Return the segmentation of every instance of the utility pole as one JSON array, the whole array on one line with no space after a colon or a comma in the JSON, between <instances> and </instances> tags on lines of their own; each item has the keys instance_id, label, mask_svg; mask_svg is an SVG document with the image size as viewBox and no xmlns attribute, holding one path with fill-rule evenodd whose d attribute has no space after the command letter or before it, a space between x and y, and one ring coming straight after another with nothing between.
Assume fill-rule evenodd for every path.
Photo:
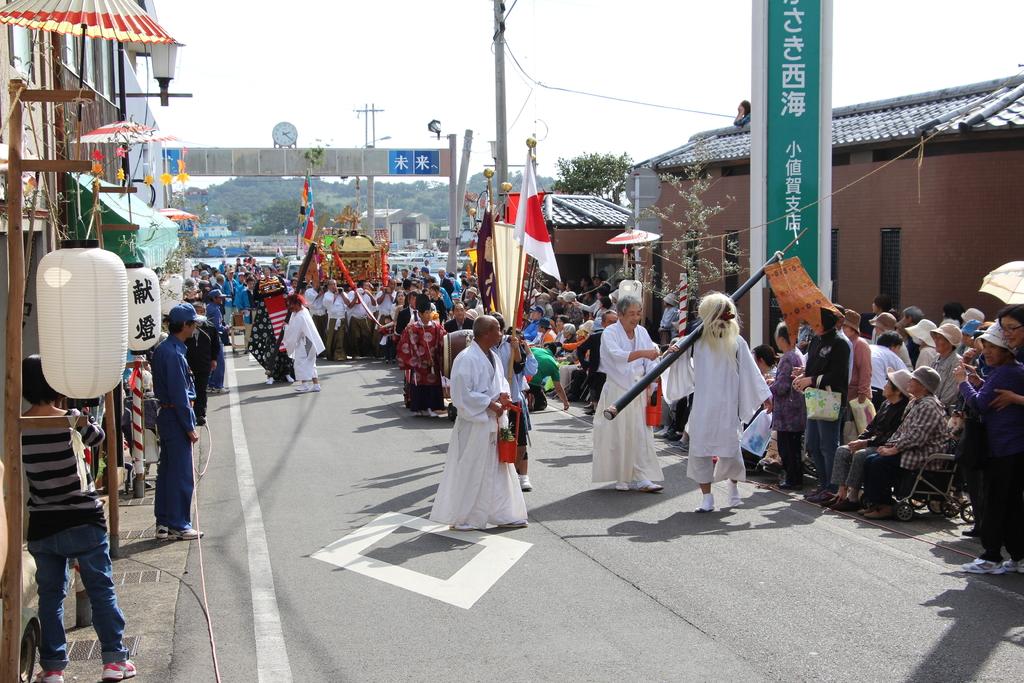
<instances>
[{"instance_id":1,"label":"utility pole","mask_svg":"<svg viewBox=\"0 0 1024 683\"><path fill-rule=\"evenodd\" d=\"M355 113L363 115L364 121L364 147L368 149L374 148L376 140L375 129L375 113L384 113L384 109L375 109L375 104L368 105L364 104L364 108L354 110ZM367 179L367 215L369 226L369 235L372 237L374 233L375 225L374 184L374 177L368 174Z\"/></svg>"},{"instance_id":2,"label":"utility pole","mask_svg":"<svg viewBox=\"0 0 1024 683\"><path fill-rule=\"evenodd\" d=\"M495 152L495 187L500 189L503 183L507 181L508 173L507 133L506 109L504 37L505 25L505 6L503 0L494 0L494 34L493 38L495 62L496 139Z\"/></svg>"},{"instance_id":3,"label":"utility pole","mask_svg":"<svg viewBox=\"0 0 1024 683\"><path fill-rule=\"evenodd\" d=\"M466 129L463 140L463 150L456 191L456 200L454 205L457 211L456 220L451 222L449 233L449 249L447 263L447 270L454 273L458 270L457 258L459 249L459 239L462 227L463 207L465 200L468 177L468 170L470 159L473 135L473 130Z\"/></svg>"}]
</instances>

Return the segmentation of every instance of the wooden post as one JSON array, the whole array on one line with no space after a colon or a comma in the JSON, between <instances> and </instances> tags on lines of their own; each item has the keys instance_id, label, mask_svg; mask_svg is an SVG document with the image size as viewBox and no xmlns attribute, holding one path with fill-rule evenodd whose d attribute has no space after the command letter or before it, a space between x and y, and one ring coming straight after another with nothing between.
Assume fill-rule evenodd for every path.
<instances>
[{"instance_id":1,"label":"wooden post","mask_svg":"<svg viewBox=\"0 0 1024 683\"><path fill-rule=\"evenodd\" d=\"M108 500L108 520L110 556L115 559L119 554L119 484L117 454L119 449L116 441L118 437L115 412L114 391L106 393L105 402L105 422L104 429L107 438L106 457L106 484Z\"/></svg>"},{"instance_id":2,"label":"wooden post","mask_svg":"<svg viewBox=\"0 0 1024 683\"><path fill-rule=\"evenodd\" d=\"M14 79L9 82L10 100L13 104L9 116L9 153L7 203L8 297L6 320L4 435L4 508L7 526L0 535L0 544L3 548L4 570L0 586L0 597L3 601L2 632L0 639L0 681L14 681L19 679L21 630L23 510L20 419L22 396L22 330L25 294L24 290L25 274L22 215L23 206L22 169L23 134L23 108L18 99L26 86L22 80Z\"/></svg>"}]
</instances>

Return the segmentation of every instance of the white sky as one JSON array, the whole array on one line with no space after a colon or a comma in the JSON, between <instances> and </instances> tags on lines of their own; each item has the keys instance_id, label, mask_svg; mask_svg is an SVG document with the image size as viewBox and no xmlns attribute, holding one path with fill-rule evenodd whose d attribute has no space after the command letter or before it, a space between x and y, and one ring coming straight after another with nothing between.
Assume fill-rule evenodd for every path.
<instances>
[{"instance_id":1,"label":"white sky","mask_svg":"<svg viewBox=\"0 0 1024 683\"><path fill-rule=\"evenodd\" d=\"M270 146L272 125L286 119L298 127L300 145L363 146L364 124L353 111L369 102L386 111L377 115L377 137L392 136L378 147L413 148L441 146L425 128L430 119L440 119L444 133L459 132L474 130L473 174L491 162L488 141L495 138L492 1L484 0L374 0L370 1L156 0L159 22L185 45L171 92L193 92L194 99L175 99L155 112L160 128L194 144L214 146ZM750 96L750 0L518 0L507 21L506 39L525 70L538 81L557 86L725 114L727 118L668 111L546 90L529 85L508 58L506 68L510 164L522 164L527 136L537 133L539 171L554 176L557 159L585 152L627 152L638 161L680 145L694 132L728 125L739 101ZM1024 3L1017 0L835 0L833 104L838 106L1010 76L1024 60L1019 26L1024 25Z\"/></svg>"}]
</instances>

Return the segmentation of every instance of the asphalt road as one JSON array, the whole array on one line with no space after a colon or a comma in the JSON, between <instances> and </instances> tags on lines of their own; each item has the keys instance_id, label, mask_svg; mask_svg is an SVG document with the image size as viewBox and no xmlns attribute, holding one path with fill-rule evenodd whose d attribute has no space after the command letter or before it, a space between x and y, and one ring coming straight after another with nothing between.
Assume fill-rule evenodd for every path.
<instances>
[{"instance_id":1,"label":"asphalt road","mask_svg":"<svg viewBox=\"0 0 1024 683\"><path fill-rule=\"evenodd\" d=\"M212 455L199 489L205 574L222 681L287 681L290 675L270 672L277 615L291 679L337 681L483 681L760 680L943 681L1024 679L1024 575L968 578L954 570L979 548L945 520L925 518L886 529L822 511L784 495L743 484L744 506L704 516L690 512L699 501L679 450L666 449L661 457L667 478L663 495L618 492L590 485L591 426L575 406L570 414L554 409L534 416L529 529L470 535L425 532L400 514L426 519L438 483L451 425L446 420L408 417L402 407L399 372L376 362L321 364L322 393L297 395L284 385L264 386L262 371L247 358L236 358L229 379L241 414L274 581L252 578L253 505L243 515L237 467L239 436L232 431L229 396L211 396ZM175 681L213 680L207 624L196 600L183 589L179 597L172 667ZM334 557L357 552L365 558L348 570L311 556L333 543ZM198 546L192 545L188 566L192 585L199 585ZM271 585L277 601L260 594L254 616L252 587Z\"/></svg>"}]
</instances>

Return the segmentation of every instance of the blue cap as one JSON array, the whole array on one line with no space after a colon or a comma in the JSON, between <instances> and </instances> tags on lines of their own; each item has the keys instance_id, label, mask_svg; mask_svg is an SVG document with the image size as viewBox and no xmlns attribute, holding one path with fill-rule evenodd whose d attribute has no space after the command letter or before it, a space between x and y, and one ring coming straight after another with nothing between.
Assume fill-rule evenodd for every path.
<instances>
[{"instance_id":1,"label":"blue cap","mask_svg":"<svg viewBox=\"0 0 1024 683\"><path fill-rule=\"evenodd\" d=\"M544 313L544 308L540 306L534 306L529 310L532 312Z\"/></svg>"},{"instance_id":2,"label":"blue cap","mask_svg":"<svg viewBox=\"0 0 1024 683\"><path fill-rule=\"evenodd\" d=\"M969 320L961 327L961 332L966 335L973 335L978 329L982 325L981 321L973 320Z\"/></svg>"},{"instance_id":3,"label":"blue cap","mask_svg":"<svg viewBox=\"0 0 1024 683\"><path fill-rule=\"evenodd\" d=\"M192 305L188 303L183 303L173 306L168 315L169 322L174 323L184 323L204 320L203 316L199 316Z\"/></svg>"},{"instance_id":4,"label":"blue cap","mask_svg":"<svg viewBox=\"0 0 1024 683\"><path fill-rule=\"evenodd\" d=\"M219 289L214 288L210 291L207 296L209 300L211 300L224 297L223 292Z\"/></svg>"}]
</instances>

